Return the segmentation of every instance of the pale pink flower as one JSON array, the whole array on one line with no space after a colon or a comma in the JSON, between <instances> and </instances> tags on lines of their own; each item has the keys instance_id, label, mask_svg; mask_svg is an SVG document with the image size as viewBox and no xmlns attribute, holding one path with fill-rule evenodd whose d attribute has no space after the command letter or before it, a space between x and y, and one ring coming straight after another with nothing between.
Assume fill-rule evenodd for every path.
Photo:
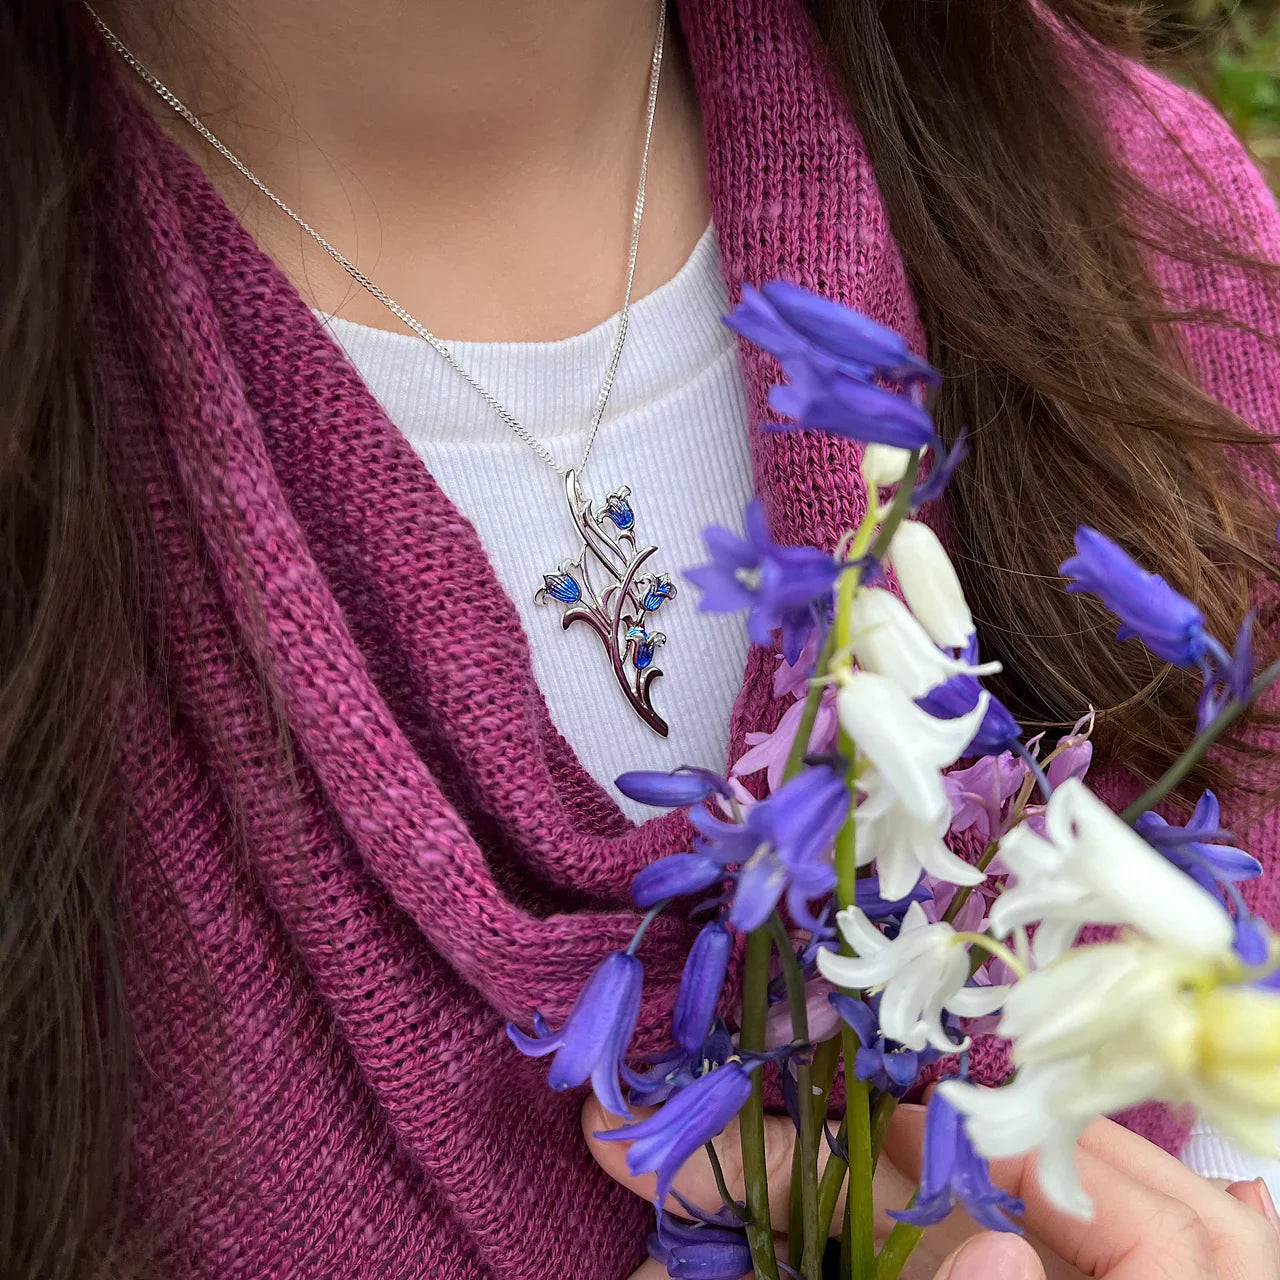
<instances>
[{"instance_id":1,"label":"pale pink flower","mask_svg":"<svg viewBox=\"0 0 1280 1280\"><path fill-rule=\"evenodd\" d=\"M952 771L944 776L943 784L951 803L953 816L950 830L957 834L972 828L984 845L1000 833L1005 805L1019 789L1025 777L1025 765L1008 751L999 756L982 758L967 769Z\"/></svg>"},{"instance_id":2,"label":"pale pink flower","mask_svg":"<svg viewBox=\"0 0 1280 1280\"><path fill-rule=\"evenodd\" d=\"M730 773L736 777L744 777L763 769L767 770L767 782L771 793L781 785L786 764L803 716L804 702L795 702L787 710L773 732L751 732L744 736L749 748L734 765ZM835 705L836 689L833 685L824 691L810 738L810 751L819 755L833 749L836 740L837 720Z\"/></svg>"}]
</instances>

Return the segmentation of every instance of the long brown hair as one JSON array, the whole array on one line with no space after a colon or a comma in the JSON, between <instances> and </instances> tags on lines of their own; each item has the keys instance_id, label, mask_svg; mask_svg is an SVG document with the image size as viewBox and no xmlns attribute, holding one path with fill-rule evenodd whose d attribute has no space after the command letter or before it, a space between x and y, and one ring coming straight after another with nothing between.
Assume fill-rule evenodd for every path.
<instances>
[{"instance_id":1,"label":"long brown hair","mask_svg":"<svg viewBox=\"0 0 1280 1280\"><path fill-rule=\"evenodd\" d=\"M1204 608L1216 632L1229 635L1247 608L1247 583L1278 577L1270 551L1274 519L1232 478L1257 435L1193 386L1147 264L1154 246L1191 260L1241 259L1245 244L1217 244L1125 174L1110 154L1089 103L1071 92L1083 62L1099 84L1124 92L1110 49L1135 49L1137 34L1119 6L1102 0L808 0L808 7L865 136L946 384L939 417L948 432L966 424L974 453L950 497L960 560L987 654L1005 661L1004 693L1029 721L1068 723L1087 705L1101 709L1111 744L1142 771L1156 771L1188 730L1194 691L1184 679L1156 669L1137 646L1116 647L1100 612L1062 594L1055 572L1081 519L1116 535ZM86 24L76 0L0 0L0 133L6 144L0 172L0 546L6 577L0 632L0 1186L0 1274L15 1280L120 1274L125 1265L115 1245L124 1168L129 1033L121 993L111 758L117 692L146 662L137 587L140 568L103 461L106 421L95 388L89 290L99 243L92 211L94 141ZM1269 448L1251 464L1275 471Z\"/></svg>"}]
</instances>

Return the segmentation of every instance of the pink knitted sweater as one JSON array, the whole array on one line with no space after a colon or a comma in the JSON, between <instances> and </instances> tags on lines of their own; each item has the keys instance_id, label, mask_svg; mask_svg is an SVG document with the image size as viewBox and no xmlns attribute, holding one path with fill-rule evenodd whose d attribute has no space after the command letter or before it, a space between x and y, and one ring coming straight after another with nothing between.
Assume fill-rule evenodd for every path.
<instances>
[{"instance_id":1,"label":"pink knitted sweater","mask_svg":"<svg viewBox=\"0 0 1280 1280\"><path fill-rule=\"evenodd\" d=\"M164 694L139 707L124 764L135 807L127 890L137 939L131 990L139 1045L134 1191L136 1215L166 1233L178 1275L214 1278L619 1280L640 1262L651 1209L597 1172L579 1136L580 1097L547 1090L544 1065L513 1052L502 1025L539 1009L558 1024L595 961L630 938L629 878L649 860L687 845L681 814L633 827L587 775L549 721L514 610L475 536L304 305L183 152L164 139L118 81L103 88L119 147L116 188L103 194L127 288L123 306L135 373L114 384L121 463L147 496L166 575L156 626L168 662ZM797 0L686 0L680 6L705 119L711 197L729 290L782 275L818 288L921 340L920 324L860 137L819 63ZM1222 122L1197 101L1150 78L1141 82L1153 109L1116 115L1115 134L1144 175L1211 223L1237 216L1269 254L1280 257L1280 223L1262 184ZM751 432L756 481L780 539L831 545L861 514L856 449L838 440ZM1196 331L1188 343L1208 385L1247 417L1274 424L1280 404L1280 359L1240 333ZM1258 328L1280 333L1278 302L1226 273L1166 263L1171 290L1222 300ZM689 927L659 919L641 950L651 992L674 991ZM752 653L731 736L775 724L767 654ZM258 669L277 683L299 794L281 793L273 724L260 711ZM747 351L742 364L753 420L763 415L772 365ZM660 1043L670 999L655 994L642 1015L641 1046ZM1274 819L1252 832L1249 848L1270 862L1280 847ZM1168 1146L1180 1140L1176 1123L1148 1114L1138 1126ZM1274 918L1280 884L1273 874L1260 907Z\"/></svg>"}]
</instances>

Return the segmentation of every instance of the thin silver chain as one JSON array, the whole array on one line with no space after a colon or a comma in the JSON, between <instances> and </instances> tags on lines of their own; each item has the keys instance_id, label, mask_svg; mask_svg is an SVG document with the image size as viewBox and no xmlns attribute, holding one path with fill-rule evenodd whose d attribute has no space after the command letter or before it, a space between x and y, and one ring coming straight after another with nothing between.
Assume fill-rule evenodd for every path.
<instances>
[{"instance_id":1,"label":"thin silver chain","mask_svg":"<svg viewBox=\"0 0 1280 1280\"><path fill-rule=\"evenodd\" d=\"M463 366L449 348L271 190L196 116L194 112L138 59L89 4L84 5L104 40L144 83L250 183L313 239L335 263L443 358L482 398L504 424L547 465L563 477L568 473L547 448L506 407ZM589 434L577 472L581 474L589 457L612 390L628 330L631 300L644 208L651 140L654 125L665 36L666 0L661 0L649 80L644 146L633 213L626 282L618 329L591 418Z\"/></svg>"}]
</instances>

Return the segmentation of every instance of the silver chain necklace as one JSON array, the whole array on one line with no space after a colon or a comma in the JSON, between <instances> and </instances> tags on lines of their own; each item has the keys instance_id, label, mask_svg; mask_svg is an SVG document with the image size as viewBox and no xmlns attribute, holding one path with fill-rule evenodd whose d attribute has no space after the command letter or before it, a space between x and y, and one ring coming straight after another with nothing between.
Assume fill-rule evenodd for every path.
<instances>
[{"instance_id":1,"label":"silver chain necklace","mask_svg":"<svg viewBox=\"0 0 1280 1280\"><path fill-rule=\"evenodd\" d=\"M550 468L562 477L568 508L582 546L576 558L562 559L535 594L536 602L561 604L563 629L581 621L594 633L608 657L617 684L636 714L656 732L666 737L668 726L652 705L649 687L662 672L654 663L655 652L667 639L662 632L649 629L649 616L677 593L668 575L644 569L658 548L637 545L634 513L625 484L607 495L599 509L582 495L580 482L610 396L628 331L632 292L644 211L649 159L665 40L666 0L661 0L648 85L644 146L633 212L625 289L617 331L592 415L585 449L577 468L565 468L539 439L462 365L449 348L271 190L173 92L140 61L89 4L84 5L103 39L146 85L227 162L314 241L341 268L429 346L472 387L501 421Z\"/></svg>"}]
</instances>

